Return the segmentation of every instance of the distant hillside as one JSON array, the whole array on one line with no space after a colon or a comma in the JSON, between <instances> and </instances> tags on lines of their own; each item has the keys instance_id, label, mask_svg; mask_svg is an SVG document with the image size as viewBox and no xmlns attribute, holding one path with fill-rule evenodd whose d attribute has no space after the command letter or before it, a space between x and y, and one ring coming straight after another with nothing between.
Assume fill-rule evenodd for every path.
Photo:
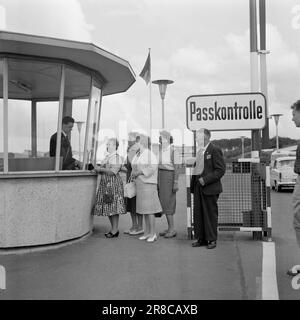
<instances>
[{"instance_id":1,"label":"distant hillside","mask_svg":"<svg viewBox=\"0 0 300 320\"><path fill-rule=\"evenodd\" d=\"M213 140L213 143L221 148L223 152L226 161L231 161L235 160L240 157L241 157L242 153L242 142L241 138L237 138L233 139L225 139ZM289 138L285 137L279 137L279 148L282 148L290 146L295 145L300 141ZM250 157L251 149L251 139L249 138L245 138L244 141L244 149L245 157ZM276 147L276 137L274 137L270 139L269 149L275 149Z\"/></svg>"}]
</instances>

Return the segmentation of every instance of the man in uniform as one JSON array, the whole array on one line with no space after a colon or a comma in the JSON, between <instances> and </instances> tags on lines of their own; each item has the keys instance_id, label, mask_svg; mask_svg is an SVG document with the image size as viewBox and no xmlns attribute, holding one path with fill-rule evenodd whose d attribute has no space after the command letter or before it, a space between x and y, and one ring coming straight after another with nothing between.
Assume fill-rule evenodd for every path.
<instances>
[{"instance_id":1,"label":"man in uniform","mask_svg":"<svg viewBox=\"0 0 300 320\"><path fill-rule=\"evenodd\" d=\"M197 241L192 244L193 247L207 246L208 249L212 249L216 247L217 243L218 207L217 202L220 194L222 191L221 178L225 173L226 166L221 149L211 143L210 140L211 135L209 130L205 129L202 129L196 132L196 137L198 148L194 170L191 182L191 191L194 195L194 230Z\"/></svg>"},{"instance_id":2,"label":"man in uniform","mask_svg":"<svg viewBox=\"0 0 300 320\"><path fill-rule=\"evenodd\" d=\"M74 125L74 120L73 118L69 116L65 116L62 120L61 144L61 148L60 155L63 159L62 168L62 170L73 170L78 169L81 167L81 163L77 160L73 158L71 145L69 140L69 136L71 132ZM49 150L50 157L55 157L56 153L56 149L57 133L56 133L51 136L50 143L50 152Z\"/></svg>"}]
</instances>

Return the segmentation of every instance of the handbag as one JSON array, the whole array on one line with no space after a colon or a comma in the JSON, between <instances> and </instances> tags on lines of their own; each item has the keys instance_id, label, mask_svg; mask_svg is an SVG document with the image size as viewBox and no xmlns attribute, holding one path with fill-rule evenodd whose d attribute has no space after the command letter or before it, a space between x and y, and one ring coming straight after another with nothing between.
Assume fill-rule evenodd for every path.
<instances>
[{"instance_id":1,"label":"handbag","mask_svg":"<svg viewBox=\"0 0 300 320\"><path fill-rule=\"evenodd\" d=\"M124 189L124 197L131 198L135 197L136 195L136 185L134 181L132 181L132 177L130 176L127 183L125 184Z\"/></svg>"}]
</instances>

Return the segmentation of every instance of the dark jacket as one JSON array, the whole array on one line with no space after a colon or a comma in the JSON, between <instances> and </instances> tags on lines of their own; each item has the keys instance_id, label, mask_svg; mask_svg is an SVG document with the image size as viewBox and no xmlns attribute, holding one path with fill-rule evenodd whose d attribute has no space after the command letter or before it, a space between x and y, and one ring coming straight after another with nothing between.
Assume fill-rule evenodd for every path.
<instances>
[{"instance_id":1,"label":"dark jacket","mask_svg":"<svg viewBox=\"0 0 300 320\"><path fill-rule=\"evenodd\" d=\"M62 132L61 137L61 150L60 155L63 159L62 170L74 170L75 168L75 161L76 161L72 156L72 149L69 141ZM50 143L50 152L49 150L50 157L55 157L56 153L56 149L57 133L56 133L51 136Z\"/></svg>"},{"instance_id":2,"label":"dark jacket","mask_svg":"<svg viewBox=\"0 0 300 320\"><path fill-rule=\"evenodd\" d=\"M210 143L207 148L204 154L204 169L201 175L197 176L193 175L191 181L191 191L193 194L197 178L198 180L201 176L206 184L202 188L203 193L207 195L211 195L220 194L222 191L222 185L220 180L225 173L226 167L225 163L221 149L211 143Z\"/></svg>"},{"instance_id":3,"label":"dark jacket","mask_svg":"<svg viewBox=\"0 0 300 320\"><path fill-rule=\"evenodd\" d=\"M294 165L294 171L296 174L300 174L300 144L298 143L296 151L296 159Z\"/></svg>"}]
</instances>

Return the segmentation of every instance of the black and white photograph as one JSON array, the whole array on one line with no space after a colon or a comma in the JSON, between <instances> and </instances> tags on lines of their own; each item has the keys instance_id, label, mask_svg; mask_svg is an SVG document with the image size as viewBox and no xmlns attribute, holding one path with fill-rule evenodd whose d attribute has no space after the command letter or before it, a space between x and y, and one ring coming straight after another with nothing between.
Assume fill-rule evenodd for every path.
<instances>
[{"instance_id":1,"label":"black and white photograph","mask_svg":"<svg viewBox=\"0 0 300 320\"><path fill-rule=\"evenodd\" d=\"M79 301L93 302L89 309L94 315L85 319L128 319L146 316L191 317L198 318L213 307L204 304L214 300L217 313L227 308L218 301L273 301L300 300L300 0L4 0L0 0L0 303L11 301Z\"/></svg>"}]
</instances>

